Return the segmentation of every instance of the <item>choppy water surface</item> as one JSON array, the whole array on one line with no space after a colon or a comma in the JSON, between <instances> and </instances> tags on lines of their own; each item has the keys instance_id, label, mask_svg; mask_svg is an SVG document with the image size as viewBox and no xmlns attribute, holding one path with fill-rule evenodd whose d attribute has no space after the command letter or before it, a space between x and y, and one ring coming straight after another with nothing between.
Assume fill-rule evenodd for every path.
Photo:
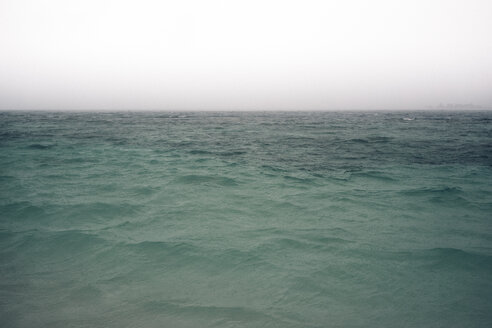
<instances>
[{"instance_id":1,"label":"choppy water surface","mask_svg":"<svg viewBox=\"0 0 492 328\"><path fill-rule=\"evenodd\" d=\"M386 327L492 327L492 112L281 113L88 113L4 112L0 116L0 326L4 327Z\"/></svg>"}]
</instances>

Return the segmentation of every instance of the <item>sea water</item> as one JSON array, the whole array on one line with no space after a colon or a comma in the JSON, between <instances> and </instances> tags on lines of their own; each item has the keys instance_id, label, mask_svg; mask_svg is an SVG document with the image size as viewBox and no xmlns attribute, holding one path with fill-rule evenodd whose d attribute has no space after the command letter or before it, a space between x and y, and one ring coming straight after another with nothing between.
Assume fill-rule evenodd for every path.
<instances>
[{"instance_id":1,"label":"sea water","mask_svg":"<svg viewBox=\"0 0 492 328\"><path fill-rule=\"evenodd\" d=\"M0 113L0 327L472 327L492 327L492 112L420 112L249 112L184 112L180 113L160 112L4 112Z\"/></svg>"}]
</instances>

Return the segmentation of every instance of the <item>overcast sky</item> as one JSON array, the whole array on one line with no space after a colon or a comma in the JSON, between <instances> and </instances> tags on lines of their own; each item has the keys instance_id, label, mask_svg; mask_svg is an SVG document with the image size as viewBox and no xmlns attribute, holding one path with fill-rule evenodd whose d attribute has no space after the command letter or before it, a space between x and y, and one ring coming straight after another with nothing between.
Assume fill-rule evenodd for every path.
<instances>
[{"instance_id":1,"label":"overcast sky","mask_svg":"<svg viewBox=\"0 0 492 328\"><path fill-rule=\"evenodd\" d=\"M0 0L0 109L107 109L230 110L412 109L447 103L471 103L488 107L492 106L492 0L341 0L337 1L287 0L175 0L171 1L133 0Z\"/></svg>"}]
</instances>

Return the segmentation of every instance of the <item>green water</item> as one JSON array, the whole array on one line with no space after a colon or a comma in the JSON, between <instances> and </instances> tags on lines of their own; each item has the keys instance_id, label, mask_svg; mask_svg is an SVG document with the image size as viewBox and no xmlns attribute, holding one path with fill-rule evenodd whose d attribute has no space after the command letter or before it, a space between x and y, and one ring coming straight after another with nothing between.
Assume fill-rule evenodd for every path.
<instances>
[{"instance_id":1,"label":"green water","mask_svg":"<svg viewBox=\"0 0 492 328\"><path fill-rule=\"evenodd\" d=\"M0 327L399 327L492 327L492 112L266 113L122 113L0 112Z\"/></svg>"}]
</instances>

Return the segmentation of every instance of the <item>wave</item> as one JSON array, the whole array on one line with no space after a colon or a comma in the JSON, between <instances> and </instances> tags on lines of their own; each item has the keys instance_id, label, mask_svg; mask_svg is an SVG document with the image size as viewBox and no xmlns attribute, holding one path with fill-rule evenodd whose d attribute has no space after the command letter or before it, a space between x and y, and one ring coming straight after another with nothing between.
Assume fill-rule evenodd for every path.
<instances>
[{"instance_id":1,"label":"wave","mask_svg":"<svg viewBox=\"0 0 492 328\"><path fill-rule=\"evenodd\" d=\"M430 187L418 188L407 190L402 191L400 192L406 195L418 195L435 194L454 195L458 195L463 194L463 193L462 189L458 187L453 187L446 186L442 187Z\"/></svg>"},{"instance_id":2,"label":"wave","mask_svg":"<svg viewBox=\"0 0 492 328\"><path fill-rule=\"evenodd\" d=\"M77 230L75 229L88 230L96 230L101 229L116 222L120 222L126 218L131 218L137 216L143 209L143 204L130 204L126 203L116 204L99 202L95 202L76 204L67 204L66 198L61 198L58 203L38 204L27 201L15 202L0 206L2 212L2 216L8 220L0 222L0 226L7 227L15 231L24 230L28 227L46 231Z\"/></svg>"},{"instance_id":3,"label":"wave","mask_svg":"<svg viewBox=\"0 0 492 328\"><path fill-rule=\"evenodd\" d=\"M467 202L466 197L465 199L466 193L459 187L455 187L445 186L443 187L430 187L416 188L399 191L399 194L410 197L426 197L430 200L435 201L446 201L453 200L458 201L463 201Z\"/></svg>"},{"instance_id":4,"label":"wave","mask_svg":"<svg viewBox=\"0 0 492 328\"><path fill-rule=\"evenodd\" d=\"M477 206L480 206L480 202L472 198L464 191L459 187L455 187L445 186L443 187L429 187L409 189L400 191L398 193L406 197L414 198L423 198L432 203L441 204L448 204L448 206L460 206L464 208L468 207L473 208Z\"/></svg>"},{"instance_id":5,"label":"wave","mask_svg":"<svg viewBox=\"0 0 492 328\"><path fill-rule=\"evenodd\" d=\"M147 313L153 315L177 317L184 317L190 320L197 318L201 321L205 320L212 321L214 327L226 327L239 326L254 327L258 325L266 327L289 327L294 323L290 320L281 318L270 314L264 310L260 310L243 306L211 305L191 304L184 300L164 300L162 301L152 301L146 302L141 305L142 310ZM305 327L311 327L309 324Z\"/></svg>"},{"instance_id":6,"label":"wave","mask_svg":"<svg viewBox=\"0 0 492 328\"><path fill-rule=\"evenodd\" d=\"M242 155L247 154L247 152L238 150L232 151L213 151L196 149L195 150L191 150L190 149L189 154L194 155L206 155L224 157L233 157Z\"/></svg>"},{"instance_id":7,"label":"wave","mask_svg":"<svg viewBox=\"0 0 492 328\"><path fill-rule=\"evenodd\" d=\"M29 149L33 149L44 150L50 149L56 146L52 144L45 145L47 144L32 144L28 146Z\"/></svg>"},{"instance_id":8,"label":"wave","mask_svg":"<svg viewBox=\"0 0 492 328\"><path fill-rule=\"evenodd\" d=\"M396 179L390 176L390 174L383 171L373 170L365 170L367 171L360 172L356 172L350 173L349 179L352 178L356 177L361 178L369 178L387 182L393 182L397 181Z\"/></svg>"},{"instance_id":9,"label":"wave","mask_svg":"<svg viewBox=\"0 0 492 328\"><path fill-rule=\"evenodd\" d=\"M314 256L314 254L319 254L317 256L330 251L343 249L352 243L352 241L343 238L328 236L309 236L303 235L305 236L275 237L271 237L265 238L260 244L256 246L255 251L258 254L262 254L267 257L276 256L290 256L293 254L303 254L307 256Z\"/></svg>"},{"instance_id":10,"label":"wave","mask_svg":"<svg viewBox=\"0 0 492 328\"><path fill-rule=\"evenodd\" d=\"M435 268L451 270L479 272L484 270L492 274L492 255L467 251L455 248L433 248L418 252L416 253L428 261L432 261L428 265Z\"/></svg>"},{"instance_id":11,"label":"wave","mask_svg":"<svg viewBox=\"0 0 492 328\"><path fill-rule=\"evenodd\" d=\"M190 149L189 154L196 155L214 155L214 153L210 151L202 150L191 150Z\"/></svg>"},{"instance_id":12,"label":"wave","mask_svg":"<svg viewBox=\"0 0 492 328\"><path fill-rule=\"evenodd\" d=\"M60 270L70 270L68 266L77 267L89 261L99 252L109 246L108 242L94 234L79 230L55 231L28 230L7 235L9 242L8 247L4 248L0 253L3 260L2 266L24 266L31 269L32 273L53 272ZM40 263L33 267L29 263L36 263Z\"/></svg>"},{"instance_id":13,"label":"wave","mask_svg":"<svg viewBox=\"0 0 492 328\"><path fill-rule=\"evenodd\" d=\"M357 144L383 144L388 143L394 140L394 138L393 137L379 136L369 136L366 138L354 138L346 140L344 141L347 142Z\"/></svg>"},{"instance_id":14,"label":"wave","mask_svg":"<svg viewBox=\"0 0 492 328\"><path fill-rule=\"evenodd\" d=\"M484 271L492 273L492 255L485 253L473 252L469 250L447 247L440 248L417 249L399 250L358 248L351 248L346 251L347 256L365 259L378 262L379 261L390 263L397 263L409 265L432 270L459 271L464 271L477 272Z\"/></svg>"},{"instance_id":15,"label":"wave","mask_svg":"<svg viewBox=\"0 0 492 328\"><path fill-rule=\"evenodd\" d=\"M316 179L311 178L307 177L302 177L290 175L283 175L282 177L285 179L290 181L291 182L308 185L315 185L316 183Z\"/></svg>"},{"instance_id":16,"label":"wave","mask_svg":"<svg viewBox=\"0 0 492 328\"><path fill-rule=\"evenodd\" d=\"M223 176L201 175L193 174L189 174L191 175L186 175L175 178L174 181L175 183L184 184L199 184L212 185L229 187L239 185L235 179Z\"/></svg>"}]
</instances>

